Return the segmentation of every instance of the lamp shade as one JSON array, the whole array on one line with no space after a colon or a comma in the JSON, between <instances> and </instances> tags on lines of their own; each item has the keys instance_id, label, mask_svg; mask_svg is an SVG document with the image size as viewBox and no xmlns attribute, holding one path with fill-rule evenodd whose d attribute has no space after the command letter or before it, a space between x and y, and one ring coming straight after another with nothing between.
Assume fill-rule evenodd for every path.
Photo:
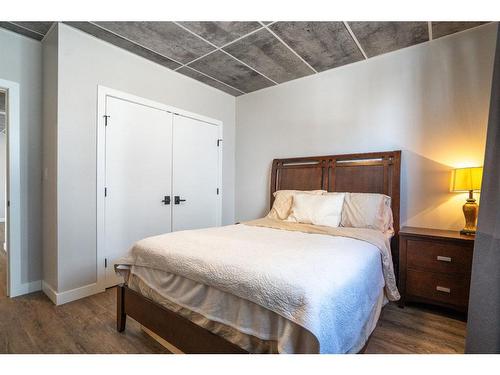
<instances>
[{"instance_id":1,"label":"lamp shade","mask_svg":"<svg viewBox=\"0 0 500 375\"><path fill-rule=\"evenodd\" d=\"M452 176L452 183L451 190L455 192L476 191L480 191L481 187L483 168L481 167L471 167L467 168L459 168L454 170Z\"/></svg>"}]
</instances>

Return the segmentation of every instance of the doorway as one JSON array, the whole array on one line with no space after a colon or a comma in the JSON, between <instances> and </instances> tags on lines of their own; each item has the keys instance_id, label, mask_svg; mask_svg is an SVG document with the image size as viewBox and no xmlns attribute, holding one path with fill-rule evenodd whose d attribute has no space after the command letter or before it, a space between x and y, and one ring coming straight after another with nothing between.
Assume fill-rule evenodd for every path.
<instances>
[{"instance_id":1,"label":"doorway","mask_svg":"<svg viewBox=\"0 0 500 375\"><path fill-rule=\"evenodd\" d=\"M20 106L19 83L0 79L0 230L0 256L0 293L6 296L13 297L31 292L30 286L22 282L21 267L21 211L20 202L21 198L20 183L20 159L19 114Z\"/></svg>"}]
</instances>

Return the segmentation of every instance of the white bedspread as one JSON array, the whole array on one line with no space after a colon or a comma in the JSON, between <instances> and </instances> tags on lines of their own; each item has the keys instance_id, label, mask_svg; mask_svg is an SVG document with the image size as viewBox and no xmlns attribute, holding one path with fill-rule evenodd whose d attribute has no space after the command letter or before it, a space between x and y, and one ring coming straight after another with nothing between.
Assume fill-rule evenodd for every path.
<instances>
[{"instance_id":1,"label":"white bedspread","mask_svg":"<svg viewBox=\"0 0 500 375\"><path fill-rule=\"evenodd\" d=\"M144 239L134 245L129 256L119 263L152 268L179 275L256 303L302 326L314 335L318 342L317 353L348 353L356 343L384 284L380 249L370 243L346 237L307 233L244 225L233 225L224 227L176 232Z\"/></svg>"}]
</instances>

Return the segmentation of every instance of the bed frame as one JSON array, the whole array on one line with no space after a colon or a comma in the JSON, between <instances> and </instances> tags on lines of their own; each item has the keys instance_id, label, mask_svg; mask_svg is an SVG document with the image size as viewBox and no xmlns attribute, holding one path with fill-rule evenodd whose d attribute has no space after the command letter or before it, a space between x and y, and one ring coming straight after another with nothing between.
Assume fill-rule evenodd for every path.
<instances>
[{"instance_id":1,"label":"bed frame","mask_svg":"<svg viewBox=\"0 0 500 375\"><path fill-rule=\"evenodd\" d=\"M278 190L290 189L297 190L315 190L320 189L332 192L353 192L382 193L391 197L395 235L392 241L391 247L396 276L398 264L398 243L400 204L400 177L401 151L368 153L275 159L272 164L270 195L270 205L272 206L274 199L273 193ZM129 316L157 335L185 353L211 353L215 354L228 353L245 354L245 350L234 344L193 323L189 320L152 301L122 284L117 287L117 331L124 332L126 325L126 317ZM365 352L366 346L359 353Z\"/></svg>"}]
</instances>

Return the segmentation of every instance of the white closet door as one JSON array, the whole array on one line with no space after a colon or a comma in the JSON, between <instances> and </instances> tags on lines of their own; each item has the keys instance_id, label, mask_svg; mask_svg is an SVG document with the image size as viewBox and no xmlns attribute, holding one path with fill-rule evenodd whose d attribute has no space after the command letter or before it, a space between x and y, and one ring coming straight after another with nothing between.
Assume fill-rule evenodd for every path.
<instances>
[{"instance_id":1,"label":"white closet door","mask_svg":"<svg viewBox=\"0 0 500 375\"><path fill-rule=\"evenodd\" d=\"M172 114L161 110L119 99L107 97L106 112L109 117L105 132L106 141L105 162L106 183L105 214L105 249L107 262L106 275L106 288L121 282L112 269L116 259L125 255L134 242L143 238L171 231L171 210L172 204L167 202L171 195L172 135Z\"/></svg>"},{"instance_id":2,"label":"white closet door","mask_svg":"<svg viewBox=\"0 0 500 375\"><path fill-rule=\"evenodd\" d=\"M219 151L217 143L219 136L219 128L215 125L179 115L173 115L173 192L174 198L172 227L174 231L180 230L212 227L218 225L217 219L219 204L218 188L219 178ZM180 200L177 204L175 196L179 197Z\"/></svg>"}]
</instances>

